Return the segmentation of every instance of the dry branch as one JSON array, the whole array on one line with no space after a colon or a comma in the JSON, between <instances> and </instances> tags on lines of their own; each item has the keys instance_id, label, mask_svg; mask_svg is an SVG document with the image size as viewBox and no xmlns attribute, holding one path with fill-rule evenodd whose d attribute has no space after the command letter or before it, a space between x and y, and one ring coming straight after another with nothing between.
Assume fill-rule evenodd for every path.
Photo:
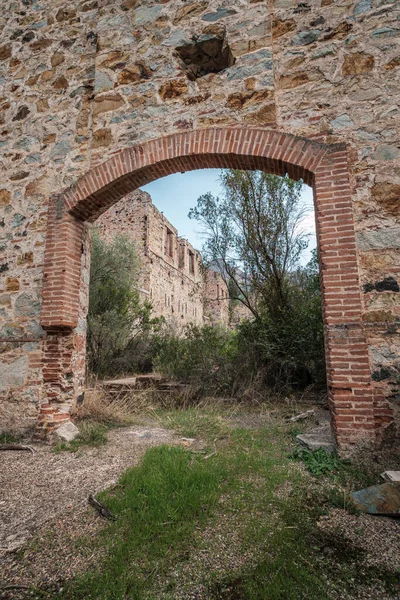
<instances>
[{"instance_id":1,"label":"dry branch","mask_svg":"<svg viewBox=\"0 0 400 600\"><path fill-rule=\"evenodd\" d=\"M0 451L28 451L34 454L35 452L34 448L30 446L26 445L14 444L0 444Z\"/></svg>"}]
</instances>

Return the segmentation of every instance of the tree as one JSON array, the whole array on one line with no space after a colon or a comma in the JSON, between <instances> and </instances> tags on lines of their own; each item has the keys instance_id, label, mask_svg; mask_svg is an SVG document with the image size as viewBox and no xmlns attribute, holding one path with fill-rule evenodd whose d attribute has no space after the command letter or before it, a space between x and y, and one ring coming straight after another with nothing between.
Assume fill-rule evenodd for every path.
<instances>
[{"instance_id":1,"label":"tree","mask_svg":"<svg viewBox=\"0 0 400 600\"><path fill-rule=\"evenodd\" d=\"M89 305L87 342L89 371L99 376L113 375L121 369L122 365L135 363L132 359L128 360L124 353L127 348L134 349L137 338L142 337L144 332L151 327L153 323L150 319L151 304L141 304L138 291L138 277L140 266L134 244L125 236L117 235L109 245L102 239L95 229L92 236L91 255L91 267L89 289Z\"/></svg>"},{"instance_id":2,"label":"tree","mask_svg":"<svg viewBox=\"0 0 400 600\"><path fill-rule=\"evenodd\" d=\"M196 207L190 210L189 218L196 219L202 224L206 238L203 248L203 256L209 263L217 266L229 287L234 292L234 296L246 305L256 318L263 307L276 318L284 311L289 302L289 293L287 275L298 263L301 253L308 246L308 236L300 228L300 222L304 215L304 209L301 204L302 181L296 182L286 177L281 177L258 171L225 170L220 176L224 192L222 197L215 197L209 192L198 198Z\"/></svg>"}]
</instances>

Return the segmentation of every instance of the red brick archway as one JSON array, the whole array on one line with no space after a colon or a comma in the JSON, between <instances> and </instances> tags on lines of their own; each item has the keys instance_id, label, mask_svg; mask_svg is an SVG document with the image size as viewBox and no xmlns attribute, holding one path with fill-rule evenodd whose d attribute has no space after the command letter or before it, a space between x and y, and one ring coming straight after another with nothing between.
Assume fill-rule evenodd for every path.
<instances>
[{"instance_id":1,"label":"red brick archway","mask_svg":"<svg viewBox=\"0 0 400 600\"><path fill-rule=\"evenodd\" d=\"M375 440L373 401L374 390L371 380L367 346L361 320L361 303L346 146L342 144L326 145L310 140L267 129L235 126L177 133L153 140L119 151L109 160L92 169L69 188L51 198L49 209L49 221L46 245L41 323L44 329L64 335L78 325L82 235L85 221L94 221L101 213L128 193L149 182L173 173L205 168L224 168L257 169L280 175L288 174L294 180L302 179L313 188L320 254L329 396L337 442L343 448ZM47 420L58 409L46 406ZM59 409L55 420L62 420L66 415Z\"/></svg>"}]
</instances>

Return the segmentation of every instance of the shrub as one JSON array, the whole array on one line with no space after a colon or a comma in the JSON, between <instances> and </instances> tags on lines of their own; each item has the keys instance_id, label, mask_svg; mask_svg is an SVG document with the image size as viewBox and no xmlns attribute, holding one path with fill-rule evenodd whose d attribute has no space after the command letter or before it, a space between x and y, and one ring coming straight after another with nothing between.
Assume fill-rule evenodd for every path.
<instances>
[{"instance_id":1,"label":"shrub","mask_svg":"<svg viewBox=\"0 0 400 600\"><path fill-rule=\"evenodd\" d=\"M87 343L88 353L88 368L89 372L101 377L146 370L151 370L153 351L152 332L160 327L161 319L150 319L151 305L147 303L141 303L137 288L138 284L139 263L134 244L126 236L115 236L111 243L106 243L94 229L92 238L91 271L89 289L89 305Z\"/></svg>"},{"instance_id":2,"label":"shrub","mask_svg":"<svg viewBox=\"0 0 400 600\"><path fill-rule=\"evenodd\" d=\"M226 393L230 388L232 384L234 360L237 354L237 337L235 333L227 329L219 327L188 325L181 336L170 332L159 339L159 349L155 362L155 366L160 372L196 385L205 393Z\"/></svg>"}]
</instances>

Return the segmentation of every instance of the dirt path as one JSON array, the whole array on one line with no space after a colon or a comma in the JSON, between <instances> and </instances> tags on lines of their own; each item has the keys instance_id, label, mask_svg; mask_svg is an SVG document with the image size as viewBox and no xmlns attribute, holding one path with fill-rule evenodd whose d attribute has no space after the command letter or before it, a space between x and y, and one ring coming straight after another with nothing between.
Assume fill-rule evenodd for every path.
<instances>
[{"instance_id":1,"label":"dirt path","mask_svg":"<svg viewBox=\"0 0 400 600\"><path fill-rule=\"evenodd\" d=\"M50 447L35 445L35 454L18 451L0 452L0 554L15 550L21 546L46 522L71 511L86 507L89 494L94 494L114 484L123 470L138 463L148 448L157 445L183 443L170 431L158 428L153 423L152 426L137 426L112 430L108 433L108 444L99 448L85 448L75 453L65 451L58 454Z\"/></svg>"}]
</instances>

